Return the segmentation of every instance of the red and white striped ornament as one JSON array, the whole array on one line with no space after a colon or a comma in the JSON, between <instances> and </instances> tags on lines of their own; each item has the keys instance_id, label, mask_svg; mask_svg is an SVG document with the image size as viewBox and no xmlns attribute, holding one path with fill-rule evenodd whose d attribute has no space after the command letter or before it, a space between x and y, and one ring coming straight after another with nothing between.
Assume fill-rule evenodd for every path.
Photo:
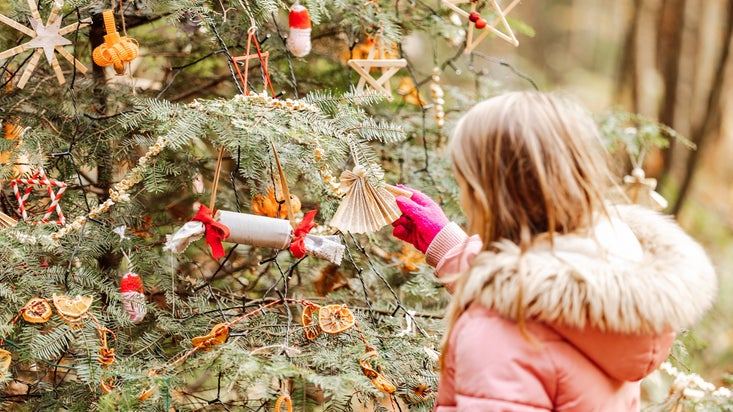
<instances>
[{"instance_id":1,"label":"red and white striped ornament","mask_svg":"<svg viewBox=\"0 0 733 412\"><path fill-rule=\"evenodd\" d=\"M122 278L120 284L120 291L122 299L123 308L130 318L131 321L136 324L141 322L147 313L146 300L144 293L142 278L137 273L128 272Z\"/></svg>"},{"instance_id":2,"label":"red and white striped ornament","mask_svg":"<svg viewBox=\"0 0 733 412\"><path fill-rule=\"evenodd\" d=\"M287 48L295 57L305 57L311 52L311 20L307 9L297 2L290 8L289 15L289 27L290 31L287 40Z\"/></svg>"},{"instance_id":3,"label":"red and white striped ornament","mask_svg":"<svg viewBox=\"0 0 733 412\"><path fill-rule=\"evenodd\" d=\"M56 224L65 225L65 218L61 210L60 201L67 187L66 183L51 179L47 177L43 169L40 169L29 178L17 178L10 181L14 194L18 203L18 212L24 221L28 220L28 215L25 204L31 192L36 188L45 187L48 195L51 201L46 209L43 217L40 223L48 223L54 210L57 215ZM27 185L22 195L19 189L20 184Z\"/></svg>"}]
</instances>

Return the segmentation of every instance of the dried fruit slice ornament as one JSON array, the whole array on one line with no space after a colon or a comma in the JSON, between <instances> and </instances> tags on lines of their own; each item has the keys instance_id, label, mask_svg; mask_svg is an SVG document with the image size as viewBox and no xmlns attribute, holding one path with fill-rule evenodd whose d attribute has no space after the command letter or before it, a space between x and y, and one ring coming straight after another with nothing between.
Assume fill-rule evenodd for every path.
<instances>
[{"instance_id":1,"label":"dried fruit slice ornament","mask_svg":"<svg viewBox=\"0 0 733 412\"><path fill-rule=\"evenodd\" d=\"M12 359L12 355L9 351L2 349L0 349L0 377L4 375L9 369L11 364Z\"/></svg>"},{"instance_id":2,"label":"dried fruit slice ornament","mask_svg":"<svg viewBox=\"0 0 733 412\"><path fill-rule=\"evenodd\" d=\"M360 357L359 363L365 376L369 379L376 388L382 392L388 394L392 394L396 392L396 386L383 375L379 366L373 367L371 362L379 358L379 355L375 348L367 345L365 354Z\"/></svg>"},{"instance_id":3,"label":"dried fruit slice ornament","mask_svg":"<svg viewBox=\"0 0 733 412\"><path fill-rule=\"evenodd\" d=\"M341 304L332 304L320 308L318 318L320 328L325 332L331 334L337 334L345 331L354 326L355 322L354 316L350 309L345 305Z\"/></svg>"},{"instance_id":4,"label":"dried fruit slice ornament","mask_svg":"<svg viewBox=\"0 0 733 412\"><path fill-rule=\"evenodd\" d=\"M275 403L274 410L276 412L282 412L282 407L285 406L287 412L293 412L293 406L292 399L290 395L285 393L285 394L280 395L277 399Z\"/></svg>"},{"instance_id":5,"label":"dried fruit slice ornament","mask_svg":"<svg viewBox=\"0 0 733 412\"><path fill-rule=\"evenodd\" d=\"M229 326L223 322L214 326L210 332L206 335L195 337L192 340L192 345L197 348L205 351L210 349L214 346L219 345L225 342L229 335Z\"/></svg>"},{"instance_id":6,"label":"dried fruit slice ornament","mask_svg":"<svg viewBox=\"0 0 733 412\"><path fill-rule=\"evenodd\" d=\"M53 303L60 317L68 322L74 323L79 321L85 317L93 301L93 297L89 296L84 296L78 295L72 298L72 297L65 295L58 295L54 294L52 298Z\"/></svg>"},{"instance_id":7,"label":"dried fruit slice ornament","mask_svg":"<svg viewBox=\"0 0 733 412\"><path fill-rule=\"evenodd\" d=\"M51 306L46 299L36 297L29 300L21 310L22 317L27 322L37 324L47 322L53 314Z\"/></svg>"},{"instance_id":8,"label":"dried fruit slice ornament","mask_svg":"<svg viewBox=\"0 0 733 412\"><path fill-rule=\"evenodd\" d=\"M305 335L308 340L314 340L321 334L321 329L318 324L314 318L314 316L320 308L319 306L311 303L306 303L303 308L303 311L301 316L301 320L304 330Z\"/></svg>"}]
</instances>

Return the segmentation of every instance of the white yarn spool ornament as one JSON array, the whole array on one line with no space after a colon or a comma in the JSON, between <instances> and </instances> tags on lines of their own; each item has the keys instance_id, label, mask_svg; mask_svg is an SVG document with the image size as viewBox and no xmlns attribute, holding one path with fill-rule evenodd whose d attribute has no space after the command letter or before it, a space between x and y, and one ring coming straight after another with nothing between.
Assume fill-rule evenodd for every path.
<instances>
[{"instance_id":1,"label":"white yarn spool ornament","mask_svg":"<svg viewBox=\"0 0 733 412\"><path fill-rule=\"evenodd\" d=\"M295 57L305 57L311 52L311 20L307 9L303 6L296 2L290 9L289 16L289 25L290 31L287 40L287 48Z\"/></svg>"}]
</instances>

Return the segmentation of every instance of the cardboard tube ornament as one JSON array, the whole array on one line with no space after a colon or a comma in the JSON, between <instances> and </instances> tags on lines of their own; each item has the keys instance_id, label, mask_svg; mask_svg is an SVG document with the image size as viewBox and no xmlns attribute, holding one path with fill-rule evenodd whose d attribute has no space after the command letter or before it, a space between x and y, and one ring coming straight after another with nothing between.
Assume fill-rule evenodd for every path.
<instances>
[{"instance_id":1,"label":"cardboard tube ornament","mask_svg":"<svg viewBox=\"0 0 733 412\"><path fill-rule=\"evenodd\" d=\"M295 57L305 57L311 52L311 21L308 10L297 2L290 8L289 15L289 25L290 31L287 40L287 48Z\"/></svg>"},{"instance_id":2,"label":"cardboard tube ornament","mask_svg":"<svg viewBox=\"0 0 733 412\"><path fill-rule=\"evenodd\" d=\"M345 249L338 236L322 236L310 234L310 230L316 226L313 220L317 211L309 211L297 227L293 228L288 220L228 211L218 211L214 213L202 204L194 218L172 235L168 235L165 249L177 253L183 253L189 244L204 236L211 249L213 257L218 259L224 256L223 241L234 243L282 250L289 249L295 258L301 258L309 255L324 259L340 265Z\"/></svg>"}]
</instances>

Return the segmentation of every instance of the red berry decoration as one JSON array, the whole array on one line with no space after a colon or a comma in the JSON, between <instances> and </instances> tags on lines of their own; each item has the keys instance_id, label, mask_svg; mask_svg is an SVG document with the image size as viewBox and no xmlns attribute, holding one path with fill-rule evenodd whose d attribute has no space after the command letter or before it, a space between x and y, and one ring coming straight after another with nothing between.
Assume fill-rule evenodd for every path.
<instances>
[{"instance_id":1,"label":"red berry decoration","mask_svg":"<svg viewBox=\"0 0 733 412\"><path fill-rule=\"evenodd\" d=\"M485 19L479 18L475 23L475 27L478 29L484 29L487 25L487 23Z\"/></svg>"},{"instance_id":2,"label":"red berry decoration","mask_svg":"<svg viewBox=\"0 0 733 412\"><path fill-rule=\"evenodd\" d=\"M481 18L480 14L478 12L474 11L470 12L470 13L468 18L470 22L475 23Z\"/></svg>"}]
</instances>

